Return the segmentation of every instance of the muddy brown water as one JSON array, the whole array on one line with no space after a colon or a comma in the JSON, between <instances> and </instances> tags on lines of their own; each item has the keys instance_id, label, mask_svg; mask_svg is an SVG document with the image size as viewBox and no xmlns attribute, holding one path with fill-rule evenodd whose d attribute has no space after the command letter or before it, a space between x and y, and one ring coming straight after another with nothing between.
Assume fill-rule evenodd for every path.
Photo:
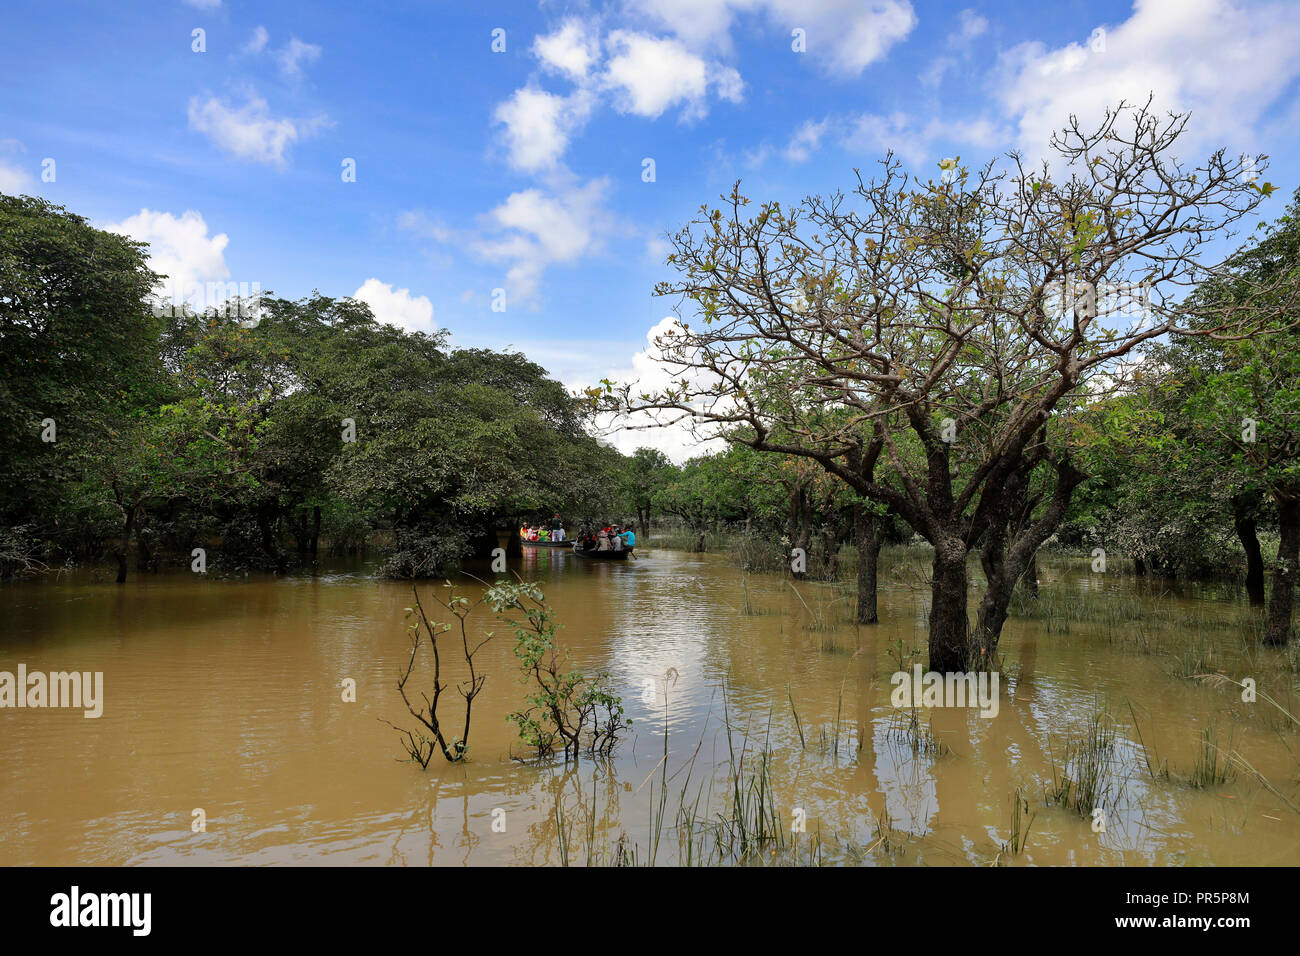
<instances>
[{"instance_id":1,"label":"muddy brown water","mask_svg":"<svg viewBox=\"0 0 1300 956\"><path fill-rule=\"evenodd\" d=\"M1251 613L1231 588L1167 590L1131 577L1092 574L1085 563L1047 562L1040 573L1049 614L1011 619L1003 639L1006 663L996 718L957 708L922 709L918 719L949 751L938 756L912 747L907 711L892 707L890 676L925 643L924 556L886 551L879 625L854 627L847 589L741 572L724 557L645 548L636 562L596 564L556 551L526 551L512 569L540 583L563 625L560 639L576 667L610 672L635 724L610 760L583 759L575 766L523 762L508 715L524 695L507 631L483 617L480 627L498 632L477 660L489 679L473 713L470 762L450 767L437 754L426 772L406 761L389 721L410 724L394 688L394 671L408 651L403 622L411 587L375 579L360 567L305 576L227 580L184 573L135 576L123 587L89 572L4 587L0 671L103 671L103 717L88 720L77 710L0 709L0 864L551 864L610 859L617 844L642 863L681 864L692 838L675 824L683 794L708 842L706 822L728 814L732 754L740 749L752 770L765 747L777 819L788 832L800 817L807 828L750 861L880 864L1296 864L1300 857L1300 734L1265 701L1242 702L1240 689L1178 676L1190 670L1254 678L1260 688L1296 714L1294 655L1255 647L1241 636ZM1116 735L1107 760L1105 826L1046 800L1069 749L1097 712ZM1198 789L1189 784L1206 727L1239 768L1228 783ZM1006 853L1017 791L1034 814L1023 853ZM344 703L341 683L355 679L358 700ZM194 832L194 809L206 815L206 830Z\"/></svg>"}]
</instances>

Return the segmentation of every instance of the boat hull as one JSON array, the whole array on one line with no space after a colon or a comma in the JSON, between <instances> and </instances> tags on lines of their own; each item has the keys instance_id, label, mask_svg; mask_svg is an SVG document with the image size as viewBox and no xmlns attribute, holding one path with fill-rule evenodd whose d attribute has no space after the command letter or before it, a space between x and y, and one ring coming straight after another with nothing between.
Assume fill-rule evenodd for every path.
<instances>
[{"instance_id":1,"label":"boat hull","mask_svg":"<svg viewBox=\"0 0 1300 956\"><path fill-rule=\"evenodd\" d=\"M564 541L556 542L552 541L530 540L521 538L520 543L522 547L563 549L570 549L574 546L572 541Z\"/></svg>"},{"instance_id":2,"label":"boat hull","mask_svg":"<svg viewBox=\"0 0 1300 956\"><path fill-rule=\"evenodd\" d=\"M602 551L600 550L586 550L575 548L574 553L582 557L593 560L626 560L628 556L633 553L633 549L611 550Z\"/></svg>"}]
</instances>

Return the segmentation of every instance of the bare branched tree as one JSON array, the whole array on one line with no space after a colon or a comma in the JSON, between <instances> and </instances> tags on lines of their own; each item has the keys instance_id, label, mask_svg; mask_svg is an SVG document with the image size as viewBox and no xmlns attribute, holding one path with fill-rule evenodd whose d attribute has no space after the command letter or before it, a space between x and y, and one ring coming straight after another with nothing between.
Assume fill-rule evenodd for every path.
<instances>
[{"instance_id":1,"label":"bare branched tree","mask_svg":"<svg viewBox=\"0 0 1300 956\"><path fill-rule=\"evenodd\" d=\"M1189 317L1186 292L1216 273L1204 260L1266 192L1255 181L1267 157L1232 158L1222 149L1194 167L1174 155L1188 116L1153 113L1147 105L1118 106L1094 129L1083 129L1075 117L1052 140L1053 159L1031 168L1016 152L976 170L948 162L938 182L913 179L890 154L877 174L846 195L812 196L791 209L765 202L752 217L738 184L717 209L708 208L673 237L670 262L681 274L655 291L678 298L679 327L659 338L659 350L677 380L656 392L639 392L634 383L607 389L608 408L657 416L660 425L689 420L759 450L812 459L864 497L891 509L934 546L929 646L932 669L965 670L992 662L1013 588L1059 524L1082 475L1071 457L1071 413L1124 372L1124 358L1145 341L1169 334L1248 337L1267 324L1283 300L1262 290L1213 315L1211 302ZM973 630L968 617L968 554L978 547L988 580Z\"/></svg>"},{"instance_id":2,"label":"bare branched tree","mask_svg":"<svg viewBox=\"0 0 1300 956\"><path fill-rule=\"evenodd\" d=\"M483 600L475 602L456 594L454 586L447 584L448 596L444 601L435 595L434 600L456 619L462 653L468 669L468 677L455 686L465 702L461 734L449 742L437 712L441 696L451 685L442 681L442 662L438 638L454 629L452 623L431 623L421 603L417 588L413 587L414 606L407 609L407 619L416 618L408 627L411 651L404 669L399 669L397 687L409 712L424 730L403 728L384 720L402 735L402 743L410 758L426 768L436 749L440 750L448 762L461 762L467 757L473 703L486 681L486 675L477 674L473 656L494 636L490 631L481 641L471 644L466 619ZM426 638L432 653L433 663L432 696L422 691L419 703L413 703L407 690L420 650Z\"/></svg>"}]
</instances>

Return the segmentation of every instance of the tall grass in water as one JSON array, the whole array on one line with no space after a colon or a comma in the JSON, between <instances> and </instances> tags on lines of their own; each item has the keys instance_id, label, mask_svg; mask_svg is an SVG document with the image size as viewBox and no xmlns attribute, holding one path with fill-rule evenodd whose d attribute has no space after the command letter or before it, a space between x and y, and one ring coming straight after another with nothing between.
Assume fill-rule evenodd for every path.
<instances>
[{"instance_id":1,"label":"tall grass in water","mask_svg":"<svg viewBox=\"0 0 1300 956\"><path fill-rule=\"evenodd\" d=\"M1199 789L1211 788L1227 782L1235 775L1228 755L1229 751L1219 746L1212 724L1206 727L1200 738L1196 760L1191 775L1188 779L1189 786Z\"/></svg>"},{"instance_id":2,"label":"tall grass in water","mask_svg":"<svg viewBox=\"0 0 1300 956\"><path fill-rule=\"evenodd\" d=\"M772 609L755 603L749 587L749 577L746 573L742 578L742 599L740 613L746 616L767 616L777 613Z\"/></svg>"},{"instance_id":3,"label":"tall grass in water","mask_svg":"<svg viewBox=\"0 0 1300 956\"><path fill-rule=\"evenodd\" d=\"M914 706L909 710L907 718L894 720L886 733L886 739L891 743L909 750L914 758L921 756L937 759L951 753L950 748L940 740L933 730L933 726L921 727L919 720L919 710Z\"/></svg>"},{"instance_id":4,"label":"tall grass in water","mask_svg":"<svg viewBox=\"0 0 1300 956\"><path fill-rule=\"evenodd\" d=\"M1017 788L1013 796L1013 804L1010 827L1010 835L1007 842L1002 843L995 863L1001 865L1003 856L1019 856L1026 847L1031 827L1036 814L1031 810L1029 802L1023 795L1021 789Z\"/></svg>"},{"instance_id":5,"label":"tall grass in water","mask_svg":"<svg viewBox=\"0 0 1300 956\"><path fill-rule=\"evenodd\" d=\"M1148 613L1143 601L1138 595L1109 590L1098 592L1081 591L1043 587L1036 598L1023 589L1014 591L1009 611L1013 617L1042 621L1046 633L1071 633L1072 625L1085 623L1103 626L1109 637L1122 627L1142 620Z\"/></svg>"},{"instance_id":6,"label":"tall grass in water","mask_svg":"<svg viewBox=\"0 0 1300 956\"><path fill-rule=\"evenodd\" d=\"M1094 809L1105 805L1114 795L1113 765L1115 734L1114 726L1107 714L1095 713L1090 718L1088 730L1082 738L1067 743L1062 767L1058 768L1053 757L1052 764L1052 788L1047 795L1047 803L1059 806L1084 816L1090 816Z\"/></svg>"},{"instance_id":7,"label":"tall grass in water","mask_svg":"<svg viewBox=\"0 0 1300 956\"><path fill-rule=\"evenodd\" d=\"M1214 643L1199 633L1180 643L1178 648L1172 655L1172 675L1188 680L1208 673L1213 673L1220 669L1220 655Z\"/></svg>"}]
</instances>

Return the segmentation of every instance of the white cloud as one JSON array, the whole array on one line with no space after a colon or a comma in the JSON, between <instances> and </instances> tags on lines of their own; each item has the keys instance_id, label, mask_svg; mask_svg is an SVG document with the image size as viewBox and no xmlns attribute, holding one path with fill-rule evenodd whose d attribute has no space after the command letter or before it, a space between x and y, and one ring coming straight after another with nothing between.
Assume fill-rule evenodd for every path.
<instances>
[{"instance_id":1,"label":"white cloud","mask_svg":"<svg viewBox=\"0 0 1300 956\"><path fill-rule=\"evenodd\" d=\"M20 165L4 157L5 153L15 154L25 152L22 143L15 139L1 139L0 144L0 192L15 195L20 193L31 194L35 186L35 178Z\"/></svg>"},{"instance_id":2,"label":"white cloud","mask_svg":"<svg viewBox=\"0 0 1300 956\"><path fill-rule=\"evenodd\" d=\"M673 250L672 244L663 237L656 236L647 239L645 245L645 254L648 261L657 266L664 266L667 256L671 254Z\"/></svg>"},{"instance_id":3,"label":"white cloud","mask_svg":"<svg viewBox=\"0 0 1300 956\"><path fill-rule=\"evenodd\" d=\"M531 86L516 90L512 98L498 105L494 115L496 122L504 125L504 137L510 165L525 172L553 169L567 147L571 137L586 121L592 109L592 95L582 88L566 98Z\"/></svg>"},{"instance_id":4,"label":"white cloud","mask_svg":"<svg viewBox=\"0 0 1300 956\"><path fill-rule=\"evenodd\" d=\"M207 135L219 148L240 159L269 164L281 168L285 165L286 151L292 143L315 132L325 121L321 119L301 120L272 116L266 101L250 90L246 104L237 109L210 95L205 102L196 96L189 101L188 114L190 128Z\"/></svg>"},{"instance_id":5,"label":"white cloud","mask_svg":"<svg viewBox=\"0 0 1300 956\"><path fill-rule=\"evenodd\" d=\"M0 161L0 192L15 195L21 193L29 194L35 181L33 177L20 167Z\"/></svg>"},{"instance_id":6,"label":"white cloud","mask_svg":"<svg viewBox=\"0 0 1300 956\"><path fill-rule=\"evenodd\" d=\"M1039 42L1023 43L1003 55L996 95L1017 124L1019 144L1031 155L1043 155L1052 134L1074 113L1085 127L1100 119L1105 108L1124 100L1141 103L1154 92L1154 110L1193 110L1194 118L1188 129L1187 146L1228 146L1244 150L1253 149L1255 124L1300 73L1300 24L1293 6L1278 4L1244 7L1222 0L1138 0L1129 19L1112 29L1101 24L1088 39L1052 49Z\"/></svg>"},{"instance_id":7,"label":"white cloud","mask_svg":"<svg viewBox=\"0 0 1300 956\"><path fill-rule=\"evenodd\" d=\"M962 10L959 15L959 23L958 30L953 34L949 36L948 41L950 45L961 45L985 33L989 25L988 20L972 9L967 8Z\"/></svg>"},{"instance_id":8,"label":"white cloud","mask_svg":"<svg viewBox=\"0 0 1300 956\"><path fill-rule=\"evenodd\" d=\"M146 208L119 223L105 225L104 229L149 243L149 265L154 271L167 277L158 291L172 302L188 301L201 308L206 300L194 294L194 287L212 281L227 280L231 275L223 255L230 239L224 232L209 237L207 224L199 211L187 210L179 217L167 212L153 211Z\"/></svg>"},{"instance_id":9,"label":"white cloud","mask_svg":"<svg viewBox=\"0 0 1300 956\"><path fill-rule=\"evenodd\" d=\"M295 37L291 37L289 43L276 54L283 75L293 80L301 77L303 65L313 63L320 57L322 50L321 46L302 41Z\"/></svg>"},{"instance_id":10,"label":"white cloud","mask_svg":"<svg viewBox=\"0 0 1300 956\"><path fill-rule=\"evenodd\" d=\"M615 91L615 107L621 112L652 118L679 104L684 105L684 116L695 118L707 112L706 93L712 84L720 97L736 102L743 96L743 83L738 72L731 68L710 63L691 52L680 41L617 29L607 38L612 54L603 77L605 85Z\"/></svg>"},{"instance_id":11,"label":"white cloud","mask_svg":"<svg viewBox=\"0 0 1300 956\"><path fill-rule=\"evenodd\" d=\"M711 437L717 426L702 424L693 429L688 421L679 421L683 413L676 411L637 412L630 416L603 416L595 423L602 436L623 453L629 454L639 447L657 448L678 464L693 456L720 450L725 447L725 441ZM616 382L633 383L632 394L655 393L683 379L699 384L705 381L699 372L663 361L663 351L656 341L671 332L681 334L681 327L676 317L666 315L647 332L644 347L633 355L628 365L607 368L604 374L565 382L573 389L592 386L603 377Z\"/></svg>"},{"instance_id":12,"label":"white cloud","mask_svg":"<svg viewBox=\"0 0 1300 956\"><path fill-rule=\"evenodd\" d=\"M922 167L929 161L937 161L939 144L952 147L972 146L985 150L994 150L1009 145L1010 132L985 116L967 120L944 121L936 117L921 125L906 113L897 112L886 116L875 114L859 114L849 119L841 144L849 150L878 157L891 150L905 162L915 167ZM926 169L920 168L913 171L928 173Z\"/></svg>"},{"instance_id":13,"label":"white cloud","mask_svg":"<svg viewBox=\"0 0 1300 956\"><path fill-rule=\"evenodd\" d=\"M833 122L829 117L818 122L806 121L796 130L784 152L785 157L791 162L797 163L806 162L820 146L823 138Z\"/></svg>"},{"instance_id":14,"label":"white cloud","mask_svg":"<svg viewBox=\"0 0 1300 956\"><path fill-rule=\"evenodd\" d=\"M559 72L576 81L585 80L600 54L598 35L589 29L580 19L572 18L565 21L559 29L548 35L535 37L532 51L546 67Z\"/></svg>"},{"instance_id":15,"label":"white cloud","mask_svg":"<svg viewBox=\"0 0 1300 956\"><path fill-rule=\"evenodd\" d=\"M393 285L372 277L366 280L351 297L367 304L379 322L383 322L410 332L433 333L436 329L433 322L434 308L427 296L412 296L408 288L394 289Z\"/></svg>"},{"instance_id":16,"label":"white cloud","mask_svg":"<svg viewBox=\"0 0 1300 956\"><path fill-rule=\"evenodd\" d=\"M597 250L604 235L610 231L610 218L603 205L610 182L604 178L590 181L584 185L548 192L534 188L513 193L489 214L489 227L496 235L474 242L474 250L486 260L508 264L506 292L511 302L531 300L535 295L543 272L549 265L573 263L581 256Z\"/></svg>"},{"instance_id":17,"label":"white cloud","mask_svg":"<svg viewBox=\"0 0 1300 956\"><path fill-rule=\"evenodd\" d=\"M737 15L764 14L770 26L788 36L796 26L807 31L807 56L820 62L825 72L855 77L907 36L918 22L909 0L875 0L869 4L856 0L633 0L633 7L662 24L694 50L731 49L730 33Z\"/></svg>"},{"instance_id":18,"label":"white cloud","mask_svg":"<svg viewBox=\"0 0 1300 956\"><path fill-rule=\"evenodd\" d=\"M269 40L269 34L265 27L259 25L254 30L250 38L241 49L245 53L253 54L258 53L265 49Z\"/></svg>"}]
</instances>

